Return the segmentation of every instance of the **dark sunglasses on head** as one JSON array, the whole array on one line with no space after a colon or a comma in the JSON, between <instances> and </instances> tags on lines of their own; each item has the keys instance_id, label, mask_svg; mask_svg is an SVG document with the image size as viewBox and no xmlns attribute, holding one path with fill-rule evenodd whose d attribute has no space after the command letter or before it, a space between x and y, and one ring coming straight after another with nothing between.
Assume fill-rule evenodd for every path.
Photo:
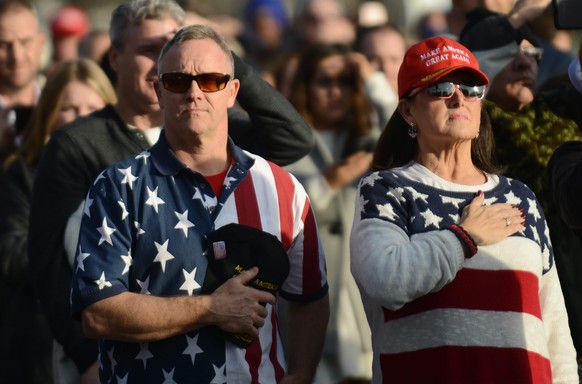
<instances>
[{"instance_id":1,"label":"dark sunglasses on head","mask_svg":"<svg viewBox=\"0 0 582 384\"><path fill-rule=\"evenodd\" d=\"M457 84L450 81L440 81L442 82L433 83L427 87L427 91L429 95L445 99L451 98L455 92L455 88L460 89L464 97L464 99L469 101L474 100L482 99L484 95L486 86L484 85L468 85L463 83Z\"/></svg>"},{"instance_id":2,"label":"dark sunglasses on head","mask_svg":"<svg viewBox=\"0 0 582 384\"><path fill-rule=\"evenodd\" d=\"M178 72L170 72L159 75L159 77L164 88L169 91L177 93L184 93L189 89L193 80L197 83L199 88L205 93L212 92L216 92L224 89L231 78L229 74L219 73L205 73L194 75Z\"/></svg>"}]
</instances>

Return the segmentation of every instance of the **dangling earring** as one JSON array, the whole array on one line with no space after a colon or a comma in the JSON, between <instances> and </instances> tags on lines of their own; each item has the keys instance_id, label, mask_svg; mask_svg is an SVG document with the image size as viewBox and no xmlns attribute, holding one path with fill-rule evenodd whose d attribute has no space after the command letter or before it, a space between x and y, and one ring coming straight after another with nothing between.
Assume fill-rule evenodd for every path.
<instances>
[{"instance_id":1,"label":"dangling earring","mask_svg":"<svg viewBox=\"0 0 582 384\"><path fill-rule=\"evenodd\" d=\"M410 126L409 126L407 131L409 136L413 139L415 139L416 138L418 134L418 130L414 125L414 123L410 123Z\"/></svg>"},{"instance_id":2,"label":"dangling earring","mask_svg":"<svg viewBox=\"0 0 582 384\"><path fill-rule=\"evenodd\" d=\"M478 130L477 134L474 139L478 139L480 131Z\"/></svg>"}]
</instances>

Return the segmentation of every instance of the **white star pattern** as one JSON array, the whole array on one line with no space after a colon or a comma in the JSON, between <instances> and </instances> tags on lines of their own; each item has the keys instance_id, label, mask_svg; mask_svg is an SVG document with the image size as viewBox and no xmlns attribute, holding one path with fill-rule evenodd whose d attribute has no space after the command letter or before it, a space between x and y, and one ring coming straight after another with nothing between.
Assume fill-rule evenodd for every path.
<instances>
[{"instance_id":1,"label":"white star pattern","mask_svg":"<svg viewBox=\"0 0 582 384\"><path fill-rule=\"evenodd\" d=\"M100 277L99 280L94 280L95 284L96 284L99 286L99 290L101 290L105 288L106 287L110 287L113 285L108 281L107 281L105 277L105 273L103 272Z\"/></svg>"},{"instance_id":2,"label":"white star pattern","mask_svg":"<svg viewBox=\"0 0 582 384\"><path fill-rule=\"evenodd\" d=\"M102 171L97 177L94 182L93 185L96 185L100 179L105 179L104 172L106 171Z\"/></svg>"},{"instance_id":3,"label":"white star pattern","mask_svg":"<svg viewBox=\"0 0 582 384\"><path fill-rule=\"evenodd\" d=\"M388 194L391 195L399 201L402 202L406 202L406 200L404 196L403 197L404 189L400 187L396 187L398 188L389 188Z\"/></svg>"},{"instance_id":4,"label":"white star pattern","mask_svg":"<svg viewBox=\"0 0 582 384\"><path fill-rule=\"evenodd\" d=\"M224 181L224 185L225 189L230 189L231 187L232 182L233 182L239 179L232 177L226 177Z\"/></svg>"},{"instance_id":5,"label":"white star pattern","mask_svg":"<svg viewBox=\"0 0 582 384\"><path fill-rule=\"evenodd\" d=\"M215 376L210 383L211 384L226 384L227 380L225 372L226 364L225 364L220 367L216 367L213 363L214 373L215 371Z\"/></svg>"},{"instance_id":6,"label":"white star pattern","mask_svg":"<svg viewBox=\"0 0 582 384\"><path fill-rule=\"evenodd\" d=\"M83 253L80 244L79 246L79 250L77 256L77 270L80 269L83 271L85 271L84 266L84 260L91 255L88 253Z\"/></svg>"},{"instance_id":7,"label":"white star pattern","mask_svg":"<svg viewBox=\"0 0 582 384\"><path fill-rule=\"evenodd\" d=\"M133 264L133 260L131 254L131 247L128 251L127 255L122 255L120 256L122 260L124 263L124 268L122 272L122 275L127 274L129 270L132 264Z\"/></svg>"},{"instance_id":8,"label":"white star pattern","mask_svg":"<svg viewBox=\"0 0 582 384\"><path fill-rule=\"evenodd\" d=\"M87 197L85 201L84 209L83 210L84 214L88 216L89 218L91 217L90 212L90 208L93 203L94 199Z\"/></svg>"},{"instance_id":9,"label":"white star pattern","mask_svg":"<svg viewBox=\"0 0 582 384\"><path fill-rule=\"evenodd\" d=\"M541 219L541 215L537 207L536 201L528 198L527 200L528 202L529 208L528 213L532 215L536 220L536 221Z\"/></svg>"},{"instance_id":10,"label":"white star pattern","mask_svg":"<svg viewBox=\"0 0 582 384\"><path fill-rule=\"evenodd\" d=\"M127 384L128 374L127 374L123 377L116 376L118 384Z\"/></svg>"},{"instance_id":11,"label":"white star pattern","mask_svg":"<svg viewBox=\"0 0 582 384\"><path fill-rule=\"evenodd\" d=\"M406 190L410 192L414 200L420 200L424 202L426 204L428 204L427 200L428 196L428 195L420 193L415 189L411 187L405 187Z\"/></svg>"},{"instance_id":12,"label":"white star pattern","mask_svg":"<svg viewBox=\"0 0 582 384\"><path fill-rule=\"evenodd\" d=\"M102 227L97 228L97 231L101 234L101 238L99 240L98 245L100 245L104 242L111 244L109 245L113 245L111 238L111 234L112 234L117 230L111 227L108 227L106 217L103 217L102 226Z\"/></svg>"},{"instance_id":13,"label":"white star pattern","mask_svg":"<svg viewBox=\"0 0 582 384\"><path fill-rule=\"evenodd\" d=\"M177 229L181 229L183 232L186 238L188 237L188 229L195 226L193 223L188 220L188 210L185 211L185 212L181 214L178 212L174 212L177 218L178 218L178 222L175 226L174 228Z\"/></svg>"},{"instance_id":14,"label":"white star pattern","mask_svg":"<svg viewBox=\"0 0 582 384\"><path fill-rule=\"evenodd\" d=\"M542 253L543 257L543 266L544 270L549 270L551 266L550 265L550 253L549 248L544 246L543 249Z\"/></svg>"},{"instance_id":15,"label":"white star pattern","mask_svg":"<svg viewBox=\"0 0 582 384\"><path fill-rule=\"evenodd\" d=\"M148 188L150 187L147 187L148 196L149 196L146 202L146 204L152 206L157 214L158 212L158 206L161 205L165 204L165 203L162 199L157 196L158 194L158 187L156 187L153 191Z\"/></svg>"},{"instance_id":16,"label":"white star pattern","mask_svg":"<svg viewBox=\"0 0 582 384\"><path fill-rule=\"evenodd\" d=\"M365 206L368 202L368 200L365 200L365 199L362 194L359 194L358 199L359 200L358 203L361 208L361 212L364 213L366 212L365 207Z\"/></svg>"},{"instance_id":17,"label":"white star pattern","mask_svg":"<svg viewBox=\"0 0 582 384\"><path fill-rule=\"evenodd\" d=\"M458 209L461 203L465 201L462 199L455 198L443 196L441 196L441 201L442 199L443 204L450 204L456 208Z\"/></svg>"},{"instance_id":18,"label":"white star pattern","mask_svg":"<svg viewBox=\"0 0 582 384\"><path fill-rule=\"evenodd\" d=\"M141 228L141 224L139 222L135 221L134 222L134 226L136 229L136 236L139 237L141 235L145 234L145 231Z\"/></svg>"},{"instance_id":19,"label":"white star pattern","mask_svg":"<svg viewBox=\"0 0 582 384\"><path fill-rule=\"evenodd\" d=\"M201 201L205 207L209 210L217 205L217 201L216 197L212 197L207 195L202 196L199 190L197 188L194 195L193 194L193 199L196 200L196 199L201 200Z\"/></svg>"},{"instance_id":20,"label":"white star pattern","mask_svg":"<svg viewBox=\"0 0 582 384\"><path fill-rule=\"evenodd\" d=\"M522 203L522 200L518 197L515 195L513 191L508 192L510 193L505 194L506 199L508 204L513 204L517 206Z\"/></svg>"},{"instance_id":21,"label":"white star pattern","mask_svg":"<svg viewBox=\"0 0 582 384\"><path fill-rule=\"evenodd\" d=\"M493 204L498 200L497 197L490 197L492 198L488 198L484 199L484 205L491 205Z\"/></svg>"},{"instance_id":22,"label":"white star pattern","mask_svg":"<svg viewBox=\"0 0 582 384\"><path fill-rule=\"evenodd\" d=\"M123 184L128 184L131 191L133 188L133 182L137 180L139 178L131 174L132 168L130 165L128 168L122 169L118 169L119 172L124 176L121 182Z\"/></svg>"},{"instance_id":23,"label":"white star pattern","mask_svg":"<svg viewBox=\"0 0 582 384\"><path fill-rule=\"evenodd\" d=\"M179 289L187 291L189 296L192 296L194 290L199 288L201 287L197 281L195 280L195 276L197 268L196 266L192 271L193 272L188 272L184 269L182 269L182 270L184 277L184 282Z\"/></svg>"},{"instance_id":24,"label":"white star pattern","mask_svg":"<svg viewBox=\"0 0 582 384\"><path fill-rule=\"evenodd\" d=\"M147 164L147 160L150 156L150 152L148 151L143 151L134 158L138 160L140 159L143 159L143 163L146 164Z\"/></svg>"},{"instance_id":25,"label":"white star pattern","mask_svg":"<svg viewBox=\"0 0 582 384\"><path fill-rule=\"evenodd\" d=\"M154 260L154 262L160 262L162 269L163 272L165 272L166 262L172 259L174 259L174 256L169 253L167 249L169 244L169 239L168 239L162 244L160 244L154 241L155 246L158 252Z\"/></svg>"},{"instance_id":26,"label":"white star pattern","mask_svg":"<svg viewBox=\"0 0 582 384\"><path fill-rule=\"evenodd\" d=\"M121 219L124 220L126 219L129 214L123 201L119 200L121 201L118 201L118 204L122 210Z\"/></svg>"},{"instance_id":27,"label":"white star pattern","mask_svg":"<svg viewBox=\"0 0 582 384\"><path fill-rule=\"evenodd\" d=\"M424 218L425 222L425 228L430 227L428 226L432 225L437 228L439 227L439 223L443 220L443 218L436 215L429 209L425 210L427 211L421 212L421 216Z\"/></svg>"},{"instance_id":28,"label":"white star pattern","mask_svg":"<svg viewBox=\"0 0 582 384\"><path fill-rule=\"evenodd\" d=\"M175 368L168 372L167 372L163 369L162 368L164 379L164 380L162 384L178 384L174 381L173 377L175 369Z\"/></svg>"},{"instance_id":29,"label":"white star pattern","mask_svg":"<svg viewBox=\"0 0 582 384\"><path fill-rule=\"evenodd\" d=\"M530 230L532 231L534 240L539 244L541 241L539 234L537 231L535 226L529 226Z\"/></svg>"},{"instance_id":30,"label":"white star pattern","mask_svg":"<svg viewBox=\"0 0 582 384\"><path fill-rule=\"evenodd\" d=\"M140 287L140 294L152 295L151 294L151 292L149 290L149 282L150 278L149 276L143 281L136 279L137 283Z\"/></svg>"},{"instance_id":31,"label":"white star pattern","mask_svg":"<svg viewBox=\"0 0 582 384\"><path fill-rule=\"evenodd\" d=\"M460 215L458 214L449 214L450 219L451 218L454 223L459 224L460 220Z\"/></svg>"},{"instance_id":32,"label":"white star pattern","mask_svg":"<svg viewBox=\"0 0 582 384\"><path fill-rule=\"evenodd\" d=\"M187 347L183 352L182 354L186 355L190 355L192 363L194 367L196 356L199 353L205 352L198 346L198 341L199 333L198 333L193 337L192 338L187 335L185 335L187 342L188 346Z\"/></svg>"},{"instance_id":33,"label":"white star pattern","mask_svg":"<svg viewBox=\"0 0 582 384\"><path fill-rule=\"evenodd\" d=\"M390 221L394 221L396 217L396 215L391 204L387 203L382 205L377 205L377 208L379 212L379 217L384 217L390 220Z\"/></svg>"},{"instance_id":34,"label":"white star pattern","mask_svg":"<svg viewBox=\"0 0 582 384\"><path fill-rule=\"evenodd\" d=\"M550 237L549 228L547 225L544 230L544 235L547 239L548 238Z\"/></svg>"},{"instance_id":35,"label":"white star pattern","mask_svg":"<svg viewBox=\"0 0 582 384\"><path fill-rule=\"evenodd\" d=\"M380 180L383 178L376 172L374 172L363 178L361 182L361 185L368 185L372 187L374 186L376 180Z\"/></svg>"},{"instance_id":36,"label":"white star pattern","mask_svg":"<svg viewBox=\"0 0 582 384\"><path fill-rule=\"evenodd\" d=\"M148 350L148 347L149 343L139 343L140 347L140 351L135 358L137 360L142 360L145 369L147 364L147 360L151 358L153 358L153 354Z\"/></svg>"},{"instance_id":37,"label":"white star pattern","mask_svg":"<svg viewBox=\"0 0 582 384\"><path fill-rule=\"evenodd\" d=\"M113 355L115 347L114 346L109 350L107 352L108 357L111 362L111 370L112 374L114 373L116 365L118 364Z\"/></svg>"},{"instance_id":38,"label":"white star pattern","mask_svg":"<svg viewBox=\"0 0 582 384\"><path fill-rule=\"evenodd\" d=\"M202 195L201 194L198 188L195 188L195 192L193 196L192 197L193 200L199 200L203 201Z\"/></svg>"}]
</instances>

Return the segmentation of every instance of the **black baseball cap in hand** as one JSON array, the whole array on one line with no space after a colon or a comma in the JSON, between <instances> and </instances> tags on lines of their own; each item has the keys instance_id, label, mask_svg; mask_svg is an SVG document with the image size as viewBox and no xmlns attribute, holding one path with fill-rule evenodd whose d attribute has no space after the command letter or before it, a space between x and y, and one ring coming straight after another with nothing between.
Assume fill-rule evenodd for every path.
<instances>
[{"instance_id":1,"label":"black baseball cap in hand","mask_svg":"<svg viewBox=\"0 0 582 384\"><path fill-rule=\"evenodd\" d=\"M227 280L255 266L260 270L257 275L247 286L275 294L289 274L290 265L286 250L276 236L253 227L235 223L230 223L208 234L206 242L207 248L208 267L202 289L202 293L211 293ZM241 334L232 334L221 331L226 335L227 339L240 347L246 348L252 343L253 339L247 335Z\"/></svg>"}]
</instances>

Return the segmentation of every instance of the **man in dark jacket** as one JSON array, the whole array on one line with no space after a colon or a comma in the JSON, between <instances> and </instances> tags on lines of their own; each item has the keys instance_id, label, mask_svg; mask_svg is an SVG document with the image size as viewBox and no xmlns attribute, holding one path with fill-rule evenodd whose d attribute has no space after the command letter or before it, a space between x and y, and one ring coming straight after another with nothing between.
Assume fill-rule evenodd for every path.
<instances>
[{"instance_id":1,"label":"man in dark jacket","mask_svg":"<svg viewBox=\"0 0 582 384\"><path fill-rule=\"evenodd\" d=\"M130 1L116 8L112 15L110 30L112 45L109 55L111 66L117 75L116 88L118 103L79 120L55 133L48 144L39 165L32 200L29 239L29 259L31 275L39 298L48 317L55 338L64 350L64 355L73 360L83 383L96 382L98 369L97 356L97 343L84 337L80 323L71 319L69 305L71 272L71 261L77 251L65 246L64 239L69 239L69 243L76 243L74 213L81 211L89 187L106 167L147 150L156 140L159 134L162 117L153 84L157 79L157 58L162 47L183 24L184 12L173 0ZM229 112L229 134L239 146L282 165L298 160L311 150L312 138L310 129L285 98L265 82L240 59L235 60L235 76L242 84L237 100L240 107Z\"/></svg>"}]
</instances>

